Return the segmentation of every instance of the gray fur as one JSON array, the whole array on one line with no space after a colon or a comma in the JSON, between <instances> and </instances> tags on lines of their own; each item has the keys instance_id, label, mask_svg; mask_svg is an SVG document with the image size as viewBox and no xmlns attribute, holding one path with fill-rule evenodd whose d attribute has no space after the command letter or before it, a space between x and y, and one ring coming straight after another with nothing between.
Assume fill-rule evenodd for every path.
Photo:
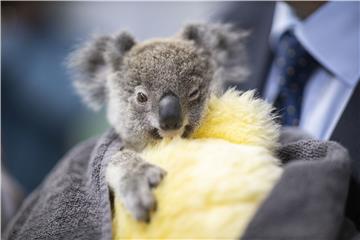
<instances>
[{"instance_id":1,"label":"gray fur","mask_svg":"<svg viewBox=\"0 0 360 240\"><path fill-rule=\"evenodd\" d=\"M249 74L248 69L246 66L247 59L244 42L248 36L248 32L235 30L232 25L228 24L188 24L181 32L182 37L193 41L200 47L206 49L211 54L211 58L214 60L216 71L215 71L213 87L215 91L219 90L221 91L225 82L239 82L244 81Z\"/></svg>"},{"instance_id":2,"label":"gray fur","mask_svg":"<svg viewBox=\"0 0 360 240\"><path fill-rule=\"evenodd\" d=\"M85 103L94 110L98 110L105 103L106 97L106 79L111 69L120 65L122 55L132 47L136 43L128 33L124 32L114 38L109 36L101 36L86 43L77 50L72 53L68 58L67 65L73 75L73 81L75 88Z\"/></svg>"},{"instance_id":3,"label":"gray fur","mask_svg":"<svg viewBox=\"0 0 360 240\"><path fill-rule=\"evenodd\" d=\"M155 186L159 183L164 173L158 167L148 164L136 154L143 149L146 145L170 134L159 127L159 102L162 96L170 91L179 97L184 123L178 131L171 133L187 137L197 128L202 118L210 93L218 93L223 81L236 79L241 81L246 74L244 66L234 65L235 60L244 59L243 39L244 33L233 31L230 25L220 25L192 24L187 26L176 36L171 38L152 40L141 43L135 43L134 39L127 33L121 33L115 37L104 36L96 39L73 53L70 58L69 67L75 71L74 85L79 93L90 106L97 109L103 105L107 106L107 116L110 123L121 137L126 148L114 156L111 165L111 169L117 169L118 176L109 177L109 185L122 200L125 206L139 220L148 220L149 212L152 208L154 197L148 188L150 179L157 179ZM147 96L148 102L142 103L137 101L137 95L140 91ZM152 204L143 204L142 199L148 199ZM199 90L195 97L190 93Z\"/></svg>"}]
</instances>

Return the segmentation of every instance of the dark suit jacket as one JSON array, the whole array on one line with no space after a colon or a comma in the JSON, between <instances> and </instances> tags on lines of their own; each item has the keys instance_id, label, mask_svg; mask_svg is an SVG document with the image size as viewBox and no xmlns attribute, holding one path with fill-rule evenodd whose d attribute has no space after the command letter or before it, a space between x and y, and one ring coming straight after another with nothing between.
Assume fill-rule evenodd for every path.
<instances>
[{"instance_id":1,"label":"dark suit jacket","mask_svg":"<svg viewBox=\"0 0 360 240\"><path fill-rule=\"evenodd\" d=\"M272 60L272 55L269 44L269 36L271 28L275 4L274 2L233 2L231 3L225 3L223 9L215 18L216 21L226 22L234 25L238 28L250 30L251 34L247 42L247 50L249 66L251 74L247 81L242 83L227 83L231 86L235 86L240 89L258 89L259 94L262 95L264 85ZM352 159L352 177L348 197L346 213L349 218L354 221L360 230L360 84L358 83L335 129L332 134L330 139L338 142L347 148Z\"/></svg>"}]
</instances>

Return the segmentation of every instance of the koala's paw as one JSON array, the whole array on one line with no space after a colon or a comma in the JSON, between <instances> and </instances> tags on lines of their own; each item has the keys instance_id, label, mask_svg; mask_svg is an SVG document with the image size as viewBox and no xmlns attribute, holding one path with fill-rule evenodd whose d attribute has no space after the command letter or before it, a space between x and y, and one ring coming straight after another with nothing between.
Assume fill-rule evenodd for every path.
<instances>
[{"instance_id":1,"label":"koala's paw","mask_svg":"<svg viewBox=\"0 0 360 240\"><path fill-rule=\"evenodd\" d=\"M164 170L154 165L146 163L140 165L137 170L124 176L124 178L120 179L120 195L122 199L124 205L127 210L139 221L150 222L150 213L156 209L157 205L155 197L152 191L152 188L157 187L160 183L166 174Z\"/></svg>"}]
</instances>

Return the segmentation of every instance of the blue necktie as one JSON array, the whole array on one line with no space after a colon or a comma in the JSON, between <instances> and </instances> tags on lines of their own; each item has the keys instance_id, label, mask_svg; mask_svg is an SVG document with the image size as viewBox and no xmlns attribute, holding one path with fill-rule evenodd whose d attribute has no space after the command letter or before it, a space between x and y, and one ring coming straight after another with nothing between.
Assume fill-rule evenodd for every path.
<instances>
[{"instance_id":1,"label":"blue necktie","mask_svg":"<svg viewBox=\"0 0 360 240\"><path fill-rule=\"evenodd\" d=\"M280 113L281 119L281 124L289 126L296 126L299 124L303 94L306 83L318 65L315 59L303 48L294 35L292 31L286 31L281 37L275 53L275 64L279 71L280 83L280 87L279 94L275 101L274 105Z\"/></svg>"}]
</instances>

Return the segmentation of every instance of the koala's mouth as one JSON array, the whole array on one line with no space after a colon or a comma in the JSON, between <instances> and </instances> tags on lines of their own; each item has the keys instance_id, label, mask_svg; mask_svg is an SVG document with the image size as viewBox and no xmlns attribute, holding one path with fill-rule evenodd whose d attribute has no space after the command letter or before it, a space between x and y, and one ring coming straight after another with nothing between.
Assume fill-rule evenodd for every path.
<instances>
[{"instance_id":1,"label":"koala's mouth","mask_svg":"<svg viewBox=\"0 0 360 240\"><path fill-rule=\"evenodd\" d=\"M182 136L182 135L184 131L184 127L181 128L177 130L167 130L165 131L160 129L159 132L158 130L160 136L163 138L173 138L178 136Z\"/></svg>"},{"instance_id":2,"label":"koala's mouth","mask_svg":"<svg viewBox=\"0 0 360 240\"><path fill-rule=\"evenodd\" d=\"M186 125L186 126L181 128L177 130L165 131L157 128L153 128L150 132L151 136L155 139L159 139L158 140L165 138L172 138L178 136L182 136L180 137L185 138L189 137L193 130L193 127L190 125Z\"/></svg>"}]
</instances>

